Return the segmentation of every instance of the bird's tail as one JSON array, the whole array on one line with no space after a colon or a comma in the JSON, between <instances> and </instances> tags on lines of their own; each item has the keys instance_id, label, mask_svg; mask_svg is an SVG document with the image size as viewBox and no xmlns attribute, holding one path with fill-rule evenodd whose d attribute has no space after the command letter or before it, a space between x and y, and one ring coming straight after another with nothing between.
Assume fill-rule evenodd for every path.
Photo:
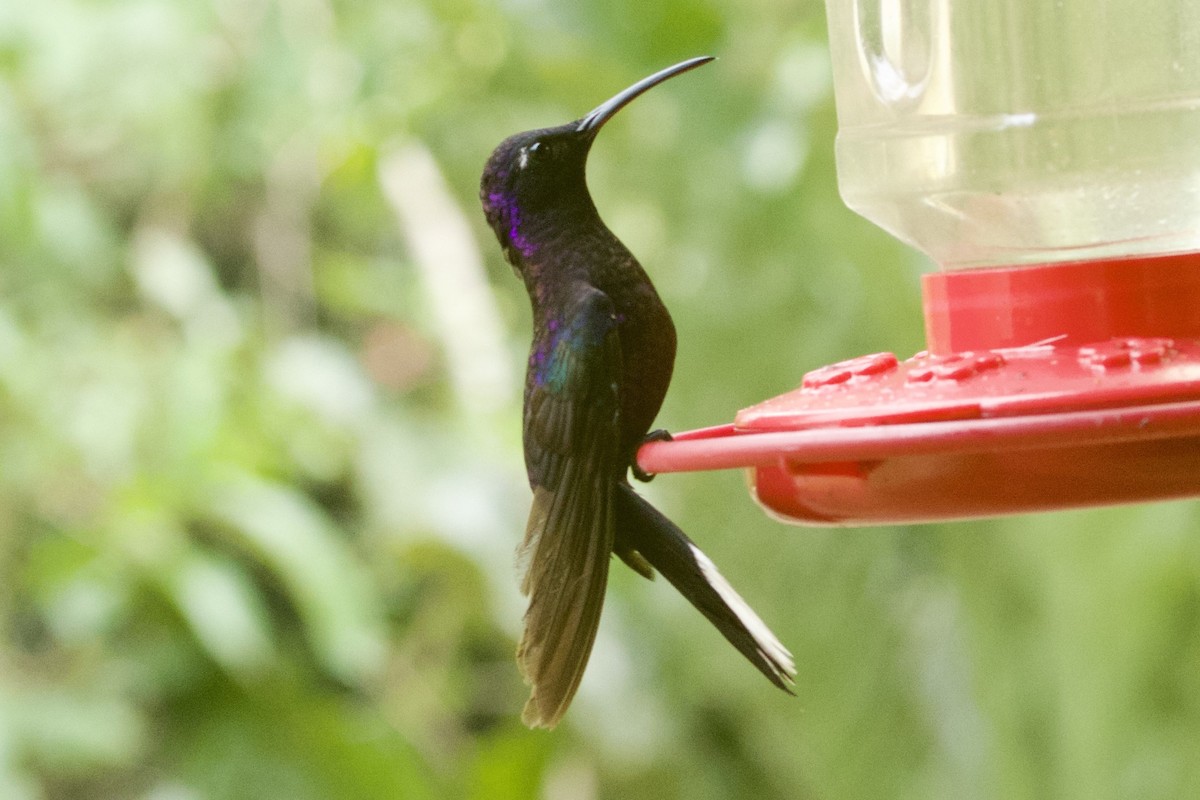
<instances>
[{"instance_id":1,"label":"bird's tail","mask_svg":"<svg viewBox=\"0 0 1200 800\"><path fill-rule=\"evenodd\" d=\"M628 483L618 483L615 493L616 520L614 550L632 567L646 575L645 562L655 568L724 635L726 639L775 685L790 693L795 674L793 658L789 652L720 573L712 562L679 528L634 491Z\"/></svg>"}]
</instances>

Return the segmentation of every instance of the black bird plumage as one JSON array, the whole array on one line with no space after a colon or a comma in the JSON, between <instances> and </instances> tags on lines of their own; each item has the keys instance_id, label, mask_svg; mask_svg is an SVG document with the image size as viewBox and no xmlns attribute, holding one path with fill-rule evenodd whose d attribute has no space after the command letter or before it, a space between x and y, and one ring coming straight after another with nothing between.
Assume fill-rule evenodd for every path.
<instances>
[{"instance_id":1,"label":"black bird plumage","mask_svg":"<svg viewBox=\"0 0 1200 800\"><path fill-rule=\"evenodd\" d=\"M787 691L795 672L790 654L682 531L632 490L626 475L665 397L673 367L677 342L673 322L642 266L600 219L584 180L587 157L598 130L622 107L649 88L713 59L701 57L670 67L629 87L579 120L561 126L519 133L505 140L492 153L481 179L482 206L507 258L524 281L532 303L534 331L525 387L523 435L527 473L534 497L526 533L519 553L524 572L522 589L530 598L517 660L532 692L521 718L531 726L554 727L565 712L579 684L593 644L602 606L611 552L648 579L656 568L744 655L776 685Z\"/></svg>"}]
</instances>

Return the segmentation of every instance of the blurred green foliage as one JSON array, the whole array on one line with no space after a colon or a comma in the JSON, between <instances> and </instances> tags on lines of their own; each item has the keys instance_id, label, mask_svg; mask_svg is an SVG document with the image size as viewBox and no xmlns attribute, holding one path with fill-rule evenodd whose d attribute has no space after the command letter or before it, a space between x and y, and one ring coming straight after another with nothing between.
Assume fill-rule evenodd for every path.
<instances>
[{"instance_id":1,"label":"blurred green foliage","mask_svg":"<svg viewBox=\"0 0 1200 800\"><path fill-rule=\"evenodd\" d=\"M674 430L727 421L737 409L793 387L806 369L865 352L919 350L918 258L846 211L837 198L831 153L835 131L820 3L610 2L346 0L45 0L0 3L0 798L632 798L1175 798L1200 794L1200 541L1195 504L1168 504L955 525L849 531L787 529L758 512L735 473L663 477L650 492L701 543L798 657L798 700L774 692L672 591L616 569L594 660L566 724L553 734L525 731L516 720L525 695L512 658L522 610L511 559L528 508L519 448L519 385L528 333L527 302L483 226L474 193L489 149L510 132L571 119L636 78L682 58L711 51L722 61L641 99L606 129L591 161L591 182L600 210L653 274L682 334L676 379L660 423Z\"/></svg>"}]
</instances>

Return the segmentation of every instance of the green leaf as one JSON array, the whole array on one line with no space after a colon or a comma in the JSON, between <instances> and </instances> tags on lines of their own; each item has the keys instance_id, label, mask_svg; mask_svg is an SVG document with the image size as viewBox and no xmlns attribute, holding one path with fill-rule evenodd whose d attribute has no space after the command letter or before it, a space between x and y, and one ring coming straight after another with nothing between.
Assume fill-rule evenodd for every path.
<instances>
[{"instance_id":1,"label":"green leaf","mask_svg":"<svg viewBox=\"0 0 1200 800\"><path fill-rule=\"evenodd\" d=\"M293 489L246 475L235 475L211 490L210 509L214 516L227 525L234 540L275 575L295 605L309 639L320 661L337 679L358 685L377 674L382 664L386 637L382 619L382 608L367 569L335 525L314 504Z\"/></svg>"}]
</instances>

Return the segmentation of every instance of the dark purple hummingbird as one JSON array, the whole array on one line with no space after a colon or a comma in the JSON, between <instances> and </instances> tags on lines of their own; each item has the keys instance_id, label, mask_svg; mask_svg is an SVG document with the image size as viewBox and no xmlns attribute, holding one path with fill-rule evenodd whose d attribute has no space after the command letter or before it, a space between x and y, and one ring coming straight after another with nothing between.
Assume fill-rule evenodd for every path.
<instances>
[{"instance_id":1,"label":"dark purple hummingbird","mask_svg":"<svg viewBox=\"0 0 1200 800\"><path fill-rule=\"evenodd\" d=\"M530 598L517 660L532 693L521 718L529 726L554 727L563 716L580 682L594 642L604 596L611 552L648 579L656 568L767 678L787 692L795 673L791 655L686 534L632 490L626 473L648 480L636 467L635 457L663 401L673 369L677 340L672 320L642 266L601 220L584 180L587 156L600 128L631 100L662 82L714 59L701 56L667 68L629 87L573 123L516 134L500 144L488 160L481 181L481 203L505 255L525 283L532 305L534 332L525 385L523 427L524 453L534 499L519 559L525 570L521 588Z\"/></svg>"}]
</instances>

